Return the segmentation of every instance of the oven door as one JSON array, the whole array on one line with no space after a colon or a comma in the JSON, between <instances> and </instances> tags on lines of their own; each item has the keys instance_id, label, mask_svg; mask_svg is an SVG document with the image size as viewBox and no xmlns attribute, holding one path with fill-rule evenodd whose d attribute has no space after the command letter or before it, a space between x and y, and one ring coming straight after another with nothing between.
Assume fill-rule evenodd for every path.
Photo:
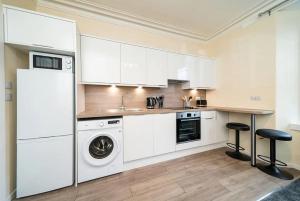
<instances>
[{"instance_id":1,"label":"oven door","mask_svg":"<svg viewBox=\"0 0 300 201\"><path fill-rule=\"evenodd\" d=\"M177 143L189 142L190 141L200 140L201 138L201 125L200 117L198 118L191 118L181 119L177 119Z\"/></svg>"}]
</instances>

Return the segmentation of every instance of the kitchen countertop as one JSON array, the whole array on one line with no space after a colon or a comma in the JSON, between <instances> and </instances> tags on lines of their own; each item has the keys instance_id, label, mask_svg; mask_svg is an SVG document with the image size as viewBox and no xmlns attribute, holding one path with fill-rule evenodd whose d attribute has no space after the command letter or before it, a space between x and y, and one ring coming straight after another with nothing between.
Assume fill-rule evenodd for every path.
<instances>
[{"instance_id":1,"label":"kitchen countertop","mask_svg":"<svg viewBox=\"0 0 300 201\"><path fill-rule=\"evenodd\" d=\"M255 109L243 108L225 107L213 106L210 106L206 107L196 107L193 109L181 109L175 110L177 109L169 109L165 108L161 109L148 109L144 108L137 111L131 110L124 110L124 111L116 109L106 109L87 111L82 112L77 115L78 120L79 119L98 118L104 117L123 116L136 115L155 114L174 113L178 112L191 111L219 111L235 113L253 114L262 115L273 114L274 112L273 110Z\"/></svg>"}]
</instances>

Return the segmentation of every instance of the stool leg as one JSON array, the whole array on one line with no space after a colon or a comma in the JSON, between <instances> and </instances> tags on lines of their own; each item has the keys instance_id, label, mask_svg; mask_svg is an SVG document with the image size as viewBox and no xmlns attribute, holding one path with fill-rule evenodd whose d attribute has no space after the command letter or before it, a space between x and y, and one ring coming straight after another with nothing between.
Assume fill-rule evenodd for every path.
<instances>
[{"instance_id":1,"label":"stool leg","mask_svg":"<svg viewBox=\"0 0 300 201\"><path fill-rule=\"evenodd\" d=\"M236 140L235 138L236 144L236 152L239 152L240 142L239 130L236 130L236 137L235 135Z\"/></svg>"},{"instance_id":2,"label":"stool leg","mask_svg":"<svg viewBox=\"0 0 300 201\"><path fill-rule=\"evenodd\" d=\"M235 137L235 142L236 148L235 146L235 151L226 151L225 153L229 156L236 159L244 161L250 161L250 157L244 154L239 151L240 145L240 131L238 130L236 130Z\"/></svg>"},{"instance_id":3,"label":"stool leg","mask_svg":"<svg viewBox=\"0 0 300 201\"><path fill-rule=\"evenodd\" d=\"M293 175L281 169L276 166L276 140L272 139L270 139L270 164L267 165L263 164L256 164L257 168L266 173L272 176L282 179L289 180L293 179Z\"/></svg>"},{"instance_id":4,"label":"stool leg","mask_svg":"<svg viewBox=\"0 0 300 201\"><path fill-rule=\"evenodd\" d=\"M275 166L276 160L276 140L272 139L270 139L270 158L271 166Z\"/></svg>"}]
</instances>

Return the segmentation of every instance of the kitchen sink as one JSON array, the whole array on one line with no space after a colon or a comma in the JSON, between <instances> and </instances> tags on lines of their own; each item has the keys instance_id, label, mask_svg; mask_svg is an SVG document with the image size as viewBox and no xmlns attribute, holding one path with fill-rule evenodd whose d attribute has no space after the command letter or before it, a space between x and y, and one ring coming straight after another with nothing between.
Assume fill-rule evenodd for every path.
<instances>
[{"instance_id":1,"label":"kitchen sink","mask_svg":"<svg viewBox=\"0 0 300 201\"><path fill-rule=\"evenodd\" d=\"M140 108L125 108L125 111L129 111L138 112L144 111L144 109Z\"/></svg>"},{"instance_id":2,"label":"kitchen sink","mask_svg":"<svg viewBox=\"0 0 300 201\"><path fill-rule=\"evenodd\" d=\"M116 109L109 109L106 111L113 113L124 112L128 111L129 112L141 112L145 110L141 108L128 108L120 109L122 108L118 108Z\"/></svg>"}]
</instances>

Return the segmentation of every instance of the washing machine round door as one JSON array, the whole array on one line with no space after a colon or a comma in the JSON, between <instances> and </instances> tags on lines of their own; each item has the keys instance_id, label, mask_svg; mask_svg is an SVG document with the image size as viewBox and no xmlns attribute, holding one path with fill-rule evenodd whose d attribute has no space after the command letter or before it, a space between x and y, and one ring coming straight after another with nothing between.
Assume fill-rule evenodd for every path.
<instances>
[{"instance_id":1,"label":"washing machine round door","mask_svg":"<svg viewBox=\"0 0 300 201\"><path fill-rule=\"evenodd\" d=\"M96 166L101 166L109 164L112 160L114 160L117 155L119 152L119 146L115 138L108 134L97 134L90 138L87 142L85 146L84 155L84 157L89 164Z\"/></svg>"}]
</instances>

